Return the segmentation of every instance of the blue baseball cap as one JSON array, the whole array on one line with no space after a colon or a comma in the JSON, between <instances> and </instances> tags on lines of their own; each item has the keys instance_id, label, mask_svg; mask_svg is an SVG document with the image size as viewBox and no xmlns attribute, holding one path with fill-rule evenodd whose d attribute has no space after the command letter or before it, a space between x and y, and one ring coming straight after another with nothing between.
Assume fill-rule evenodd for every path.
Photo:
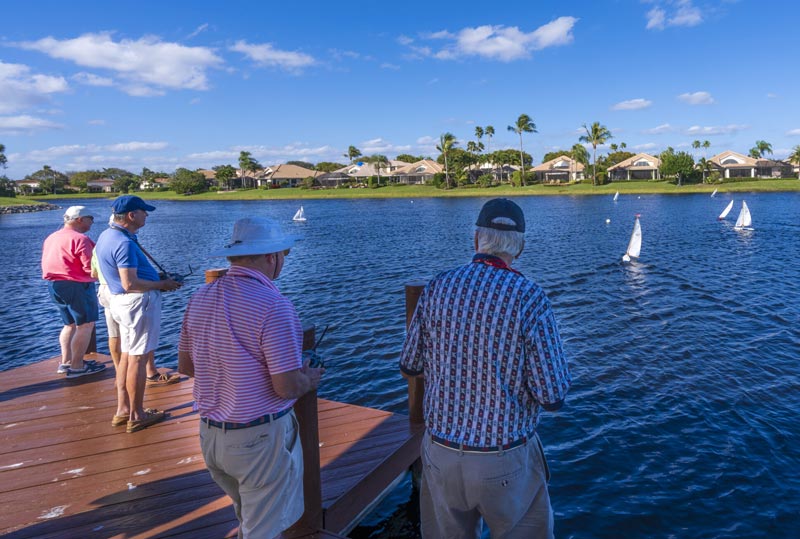
<instances>
[{"instance_id":1,"label":"blue baseball cap","mask_svg":"<svg viewBox=\"0 0 800 539\"><path fill-rule=\"evenodd\" d=\"M155 207L148 204L140 197L132 195L125 195L117 198L112 204L112 210L114 214L122 214L138 210L142 210L150 212L156 209Z\"/></svg>"},{"instance_id":2,"label":"blue baseball cap","mask_svg":"<svg viewBox=\"0 0 800 539\"><path fill-rule=\"evenodd\" d=\"M501 198L497 198L486 202L482 208L475 224L480 227L492 228L497 230L525 232L525 221L522 209L515 203L509 199Z\"/></svg>"}]
</instances>

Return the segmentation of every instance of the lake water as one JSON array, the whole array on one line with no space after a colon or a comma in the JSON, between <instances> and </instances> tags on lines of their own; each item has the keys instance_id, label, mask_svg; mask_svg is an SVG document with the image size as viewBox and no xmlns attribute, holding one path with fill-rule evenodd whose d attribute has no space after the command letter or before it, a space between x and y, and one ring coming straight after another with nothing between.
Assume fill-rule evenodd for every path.
<instances>
[{"instance_id":1,"label":"lake water","mask_svg":"<svg viewBox=\"0 0 800 539\"><path fill-rule=\"evenodd\" d=\"M539 430L553 474L551 489L558 537L692 537L795 537L800 525L800 252L800 193L745 195L756 230L742 233L732 229L742 196L726 222L715 220L731 195L623 196L615 203L608 197L534 197L517 199L528 219L527 248L515 266L542 285L552 299L570 359L575 384L562 411L544 415ZM472 253L472 226L484 199L375 200L303 200L308 222L290 222L299 202L158 202L139 238L165 268L183 272L190 265L198 272L181 291L166 295L158 363L174 367L181 314L189 296L202 282L202 269L223 266L225 262L205 255L228 241L234 219L251 215L273 216L304 237L292 251L278 285L295 303L304 321L331 326L321 347L329 368L319 393L322 397L394 411L405 412L406 386L396 365L404 334L404 284L468 261ZM45 237L60 226L62 211L0 216L3 292L0 307L0 370L57 355L60 324L40 275L40 247ZM408 480L353 532L356 537L412 537L404 517L410 510ZM620 264L636 213L640 213L644 239L640 262L627 266ZM97 238L109 209L109 200L84 201L100 215L89 235ZM98 345L107 351L105 328L99 323Z\"/></svg>"}]
</instances>

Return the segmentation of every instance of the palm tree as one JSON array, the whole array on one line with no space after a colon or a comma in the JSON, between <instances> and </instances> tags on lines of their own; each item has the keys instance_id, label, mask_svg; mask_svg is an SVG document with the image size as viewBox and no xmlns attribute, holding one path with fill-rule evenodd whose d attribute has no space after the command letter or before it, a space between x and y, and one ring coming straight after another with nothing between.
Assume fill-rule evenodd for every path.
<instances>
[{"instance_id":1,"label":"palm tree","mask_svg":"<svg viewBox=\"0 0 800 539\"><path fill-rule=\"evenodd\" d=\"M591 127L591 130L586 124L582 124L587 134L579 137L579 141L592 144L593 149L593 186L596 185L596 146L604 143L613 137L609 130L598 122L594 122Z\"/></svg>"},{"instance_id":2,"label":"palm tree","mask_svg":"<svg viewBox=\"0 0 800 539\"><path fill-rule=\"evenodd\" d=\"M525 186L525 181L524 160L522 140L522 133L536 133L537 131L536 126L532 119L526 114L521 114L518 118L516 124L512 126L510 125L507 127L508 131L514 132L518 134L520 141L520 151L521 173L520 179L521 186Z\"/></svg>"},{"instance_id":3,"label":"palm tree","mask_svg":"<svg viewBox=\"0 0 800 539\"><path fill-rule=\"evenodd\" d=\"M611 152L615 152L617 151L619 147L617 144L613 143L609 146L609 150L610 148Z\"/></svg>"},{"instance_id":4,"label":"palm tree","mask_svg":"<svg viewBox=\"0 0 800 539\"><path fill-rule=\"evenodd\" d=\"M366 161L372 164L376 170L378 178L378 186L380 186L381 180L381 176L380 171L381 167L389 164L388 158L384 155L376 154L366 159Z\"/></svg>"},{"instance_id":5,"label":"palm tree","mask_svg":"<svg viewBox=\"0 0 800 539\"><path fill-rule=\"evenodd\" d=\"M576 164L575 169L575 179L577 179L577 163L579 162L583 164L584 166L588 165L589 157L588 152L586 148L583 144L575 143L571 149L571 155L573 160Z\"/></svg>"},{"instance_id":6,"label":"palm tree","mask_svg":"<svg viewBox=\"0 0 800 539\"><path fill-rule=\"evenodd\" d=\"M363 156L360 150L354 146L350 145L348 149L347 153L343 154L345 158L349 159L351 165L357 158Z\"/></svg>"},{"instance_id":7,"label":"palm tree","mask_svg":"<svg viewBox=\"0 0 800 539\"><path fill-rule=\"evenodd\" d=\"M252 153L245 151L241 151L239 158L239 165L242 172L243 186L247 187L246 183L247 173L250 172L254 172L263 168L258 162L258 161L252 158ZM253 183L255 187L255 180L253 177Z\"/></svg>"},{"instance_id":8,"label":"palm tree","mask_svg":"<svg viewBox=\"0 0 800 539\"><path fill-rule=\"evenodd\" d=\"M0 144L0 167L6 168L7 164L7 159L4 152L5 152L5 146L2 144Z\"/></svg>"},{"instance_id":9,"label":"palm tree","mask_svg":"<svg viewBox=\"0 0 800 539\"><path fill-rule=\"evenodd\" d=\"M488 139L487 144L487 154L491 154L491 140L495 133L494 127L490 125L485 127L484 132ZM491 162L493 176L494 176L495 164Z\"/></svg>"},{"instance_id":10,"label":"palm tree","mask_svg":"<svg viewBox=\"0 0 800 539\"><path fill-rule=\"evenodd\" d=\"M755 148L756 148L758 152L760 157L764 157L768 153L772 156L773 152L771 144L763 140L757 140L755 144Z\"/></svg>"},{"instance_id":11,"label":"palm tree","mask_svg":"<svg viewBox=\"0 0 800 539\"><path fill-rule=\"evenodd\" d=\"M451 133L447 132L440 135L440 143L435 147L444 157L445 164L446 184L447 188L450 189L450 184L448 162L448 158L447 158L449 150L458 144L456 137Z\"/></svg>"},{"instance_id":12,"label":"palm tree","mask_svg":"<svg viewBox=\"0 0 800 539\"><path fill-rule=\"evenodd\" d=\"M788 160L790 162L796 164L800 167L800 145L796 145L793 149L791 154L789 155ZM798 177L800 180L800 171Z\"/></svg>"},{"instance_id":13,"label":"palm tree","mask_svg":"<svg viewBox=\"0 0 800 539\"><path fill-rule=\"evenodd\" d=\"M484 129L480 126L475 126L475 135L477 140L477 144L475 146L476 153L480 153L482 151L483 147L481 140L485 133ZM480 171L480 160L478 156L478 165L477 167Z\"/></svg>"}]
</instances>

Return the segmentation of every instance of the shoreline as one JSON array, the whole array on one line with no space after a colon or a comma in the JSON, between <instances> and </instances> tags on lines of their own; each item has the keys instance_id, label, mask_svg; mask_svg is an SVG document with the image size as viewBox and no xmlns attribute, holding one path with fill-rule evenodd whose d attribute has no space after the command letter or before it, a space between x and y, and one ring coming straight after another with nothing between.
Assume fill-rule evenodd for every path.
<instances>
[{"instance_id":1,"label":"shoreline","mask_svg":"<svg viewBox=\"0 0 800 539\"><path fill-rule=\"evenodd\" d=\"M741 181L718 184L690 184L679 187L670 183L660 182L615 182L599 186L593 186L585 184L551 185L540 184L523 187L514 187L507 185L485 188L466 187L446 190L424 185L396 185L377 188L325 189L284 188L280 189L254 189L227 191L211 191L195 195L180 195L170 191L143 191L134 193L144 199L185 201L268 200L378 199L393 198L509 197L526 196L613 196L618 190L621 195L665 195L710 194L717 188L718 194L733 193L789 192L800 192L800 179L763 180ZM18 199L6 198L0 200L0 214L7 214L60 209L58 205L50 204L48 200L112 199L120 195L108 193L83 193L48 195L19 198L19 204L13 204Z\"/></svg>"}]
</instances>

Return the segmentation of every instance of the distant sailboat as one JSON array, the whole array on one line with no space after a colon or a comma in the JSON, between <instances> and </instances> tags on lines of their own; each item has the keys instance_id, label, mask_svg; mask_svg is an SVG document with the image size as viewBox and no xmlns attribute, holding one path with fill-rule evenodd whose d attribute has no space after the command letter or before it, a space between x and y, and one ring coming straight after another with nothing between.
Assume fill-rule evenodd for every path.
<instances>
[{"instance_id":1,"label":"distant sailboat","mask_svg":"<svg viewBox=\"0 0 800 539\"><path fill-rule=\"evenodd\" d=\"M638 258L640 253L642 240L642 233L639 218L639 213L635 217L635 221L634 226L626 253L622 258L622 262L631 262L631 259Z\"/></svg>"},{"instance_id":2,"label":"distant sailboat","mask_svg":"<svg viewBox=\"0 0 800 539\"><path fill-rule=\"evenodd\" d=\"M752 230L752 221L750 212L748 207L745 201L743 201L741 210L734 226L734 230Z\"/></svg>"},{"instance_id":3,"label":"distant sailboat","mask_svg":"<svg viewBox=\"0 0 800 539\"><path fill-rule=\"evenodd\" d=\"M301 206L297 211L293 217L292 221L298 221L303 222L307 220L305 216L303 206Z\"/></svg>"},{"instance_id":4,"label":"distant sailboat","mask_svg":"<svg viewBox=\"0 0 800 539\"><path fill-rule=\"evenodd\" d=\"M734 203L732 199L719 216L717 220L723 220L729 213L733 207Z\"/></svg>"},{"instance_id":5,"label":"distant sailboat","mask_svg":"<svg viewBox=\"0 0 800 539\"><path fill-rule=\"evenodd\" d=\"M716 195L718 190L715 188L711 195L709 195L713 198Z\"/></svg>"},{"instance_id":6,"label":"distant sailboat","mask_svg":"<svg viewBox=\"0 0 800 539\"><path fill-rule=\"evenodd\" d=\"M617 201L619 196L619 192L617 191L614 196L613 199L613 201Z\"/></svg>"}]
</instances>

